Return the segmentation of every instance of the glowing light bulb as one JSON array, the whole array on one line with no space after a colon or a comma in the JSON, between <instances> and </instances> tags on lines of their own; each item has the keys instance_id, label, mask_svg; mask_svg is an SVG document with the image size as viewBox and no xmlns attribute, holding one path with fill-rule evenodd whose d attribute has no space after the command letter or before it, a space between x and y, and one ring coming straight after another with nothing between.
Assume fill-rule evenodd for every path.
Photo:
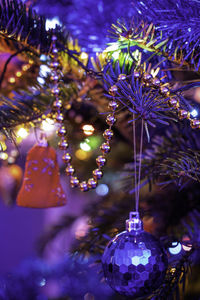
<instances>
[{"instance_id":1,"label":"glowing light bulb","mask_svg":"<svg viewBox=\"0 0 200 300\"><path fill-rule=\"evenodd\" d=\"M30 67L30 65L26 64L28 65L23 65L22 68L23 71L27 71Z\"/></svg>"},{"instance_id":2,"label":"glowing light bulb","mask_svg":"<svg viewBox=\"0 0 200 300\"><path fill-rule=\"evenodd\" d=\"M195 109L193 109L190 113L193 117L197 117L198 113L199 112Z\"/></svg>"},{"instance_id":3,"label":"glowing light bulb","mask_svg":"<svg viewBox=\"0 0 200 300\"><path fill-rule=\"evenodd\" d=\"M4 152L0 152L0 159L5 160L9 159L8 158L8 154Z\"/></svg>"},{"instance_id":4,"label":"glowing light bulb","mask_svg":"<svg viewBox=\"0 0 200 300\"><path fill-rule=\"evenodd\" d=\"M180 253L182 249L181 243L175 242L174 243L173 241L172 246L175 246L173 247L168 248L169 252L174 255L176 255Z\"/></svg>"},{"instance_id":5,"label":"glowing light bulb","mask_svg":"<svg viewBox=\"0 0 200 300\"><path fill-rule=\"evenodd\" d=\"M86 142L81 142L80 144L80 148L84 151L88 152L92 150L91 149L90 145Z\"/></svg>"},{"instance_id":6,"label":"glowing light bulb","mask_svg":"<svg viewBox=\"0 0 200 300\"><path fill-rule=\"evenodd\" d=\"M94 127L92 125L86 124L88 125L84 125L82 128L84 132L84 134L88 136L93 134L94 132Z\"/></svg>"},{"instance_id":7,"label":"glowing light bulb","mask_svg":"<svg viewBox=\"0 0 200 300\"><path fill-rule=\"evenodd\" d=\"M22 75L22 72L18 71L17 73L16 71L16 76L19 77L23 76Z\"/></svg>"},{"instance_id":8,"label":"glowing light bulb","mask_svg":"<svg viewBox=\"0 0 200 300\"><path fill-rule=\"evenodd\" d=\"M14 77L10 77L9 80L10 83L15 83L15 81L16 81Z\"/></svg>"},{"instance_id":9,"label":"glowing light bulb","mask_svg":"<svg viewBox=\"0 0 200 300\"><path fill-rule=\"evenodd\" d=\"M109 187L105 184L102 184L98 185L96 189L96 193L100 196L104 196L108 194L109 192Z\"/></svg>"},{"instance_id":10,"label":"glowing light bulb","mask_svg":"<svg viewBox=\"0 0 200 300\"><path fill-rule=\"evenodd\" d=\"M47 19L46 22L45 26L46 30L53 29L57 28L56 27L56 25L62 26L60 25L62 25L58 18L56 17L52 18L54 19Z\"/></svg>"},{"instance_id":11,"label":"glowing light bulb","mask_svg":"<svg viewBox=\"0 0 200 300\"><path fill-rule=\"evenodd\" d=\"M80 56L81 59L87 59L88 58L88 54L86 52L82 52Z\"/></svg>"},{"instance_id":12,"label":"glowing light bulb","mask_svg":"<svg viewBox=\"0 0 200 300\"><path fill-rule=\"evenodd\" d=\"M24 128L20 128L17 132L16 134L18 138L19 137L23 139L25 139L28 135L28 131Z\"/></svg>"},{"instance_id":13,"label":"glowing light bulb","mask_svg":"<svg viewBox=\"0 0 200 300\"><path fill-rule=\"evenodd\" d=\"M53 120L49 118L46 118L46 119L42 121L41 129L45 131L51 132L51 131L55 130L55 124Z\"/></svg>"}]
</instances>

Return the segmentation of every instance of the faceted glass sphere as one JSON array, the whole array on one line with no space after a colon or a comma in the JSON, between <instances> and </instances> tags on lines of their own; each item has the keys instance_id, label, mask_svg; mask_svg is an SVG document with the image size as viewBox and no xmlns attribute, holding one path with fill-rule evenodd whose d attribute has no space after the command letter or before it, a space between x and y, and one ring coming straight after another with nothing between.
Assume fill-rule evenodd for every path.
<instances>
[{"instance_id":1,"label":"faceted glass sphere","mask_svg":"<svg viewBox=\"0 0 200 300\"><path fill-rule=\"evenodd\" d=\"M141 297L149 294L160 286L165 276L168 263L167 257L159 241L153 236L143 230L139 230L137 231L125 231L119 234L113 239L109 243L106 248L102 258L103 272L108 283L117 293L127 296Z\"/></svg>"}]
</instances>

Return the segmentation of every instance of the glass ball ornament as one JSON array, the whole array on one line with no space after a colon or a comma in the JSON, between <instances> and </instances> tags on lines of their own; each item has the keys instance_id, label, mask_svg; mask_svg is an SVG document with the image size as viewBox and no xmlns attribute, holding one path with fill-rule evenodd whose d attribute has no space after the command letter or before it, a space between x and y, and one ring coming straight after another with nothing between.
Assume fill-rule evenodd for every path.
<instances>
[{"instance_id":1,"label":"glass ball ornament","mask_svg":"<svg viewBox=\"0 0 200 300\"><path fill-rule=\"evenodd\" d=\"M136 212L131 212L129 220L126 221L126 231L119 234L111 240L105 249L102 259L102 263L105 279L111 287L113 289L120 294L129 297L143 297L149 295L161 285L165 276L168 264L167 254L166 254L159 241L152 235L144 231L142 222L139 218L139 214Z\"/></svg>"}]
</instances>

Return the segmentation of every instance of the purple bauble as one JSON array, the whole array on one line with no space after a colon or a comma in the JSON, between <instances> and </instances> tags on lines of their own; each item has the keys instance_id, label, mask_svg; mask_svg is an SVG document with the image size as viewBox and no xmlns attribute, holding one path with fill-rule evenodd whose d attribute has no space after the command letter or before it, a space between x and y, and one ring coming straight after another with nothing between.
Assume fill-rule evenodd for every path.
<instances>
[{"instance_id":1,"label":"purple bauble","mask_svg":"<svg viewBox=\"0 0 200 300\"><path fill-rule=\"evenodd\" d=\"M168 263L167 256L160 243L155 237L143 230L142 223L139 217L138 213L130 212L130 218L126 224L127 230L119 234L108 243L102 258L102 262L104 274L109 285L118 293L126 296L139 297L146 296L150 294L162 284L167 268Z\"/></svg>"}]
</instances>

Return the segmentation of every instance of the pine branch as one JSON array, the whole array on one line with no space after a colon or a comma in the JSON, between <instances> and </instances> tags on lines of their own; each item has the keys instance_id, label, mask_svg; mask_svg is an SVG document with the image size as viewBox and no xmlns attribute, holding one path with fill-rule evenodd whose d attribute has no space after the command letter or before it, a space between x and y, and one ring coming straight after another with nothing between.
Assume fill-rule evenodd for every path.
<instances>
[{"instance_id":1,"label":"pine branch","mask_svg":"<svg viewBox=\"0 0 200 300\"><path fill-rule=\"evenodd\" d=\"M0 115L0 130L6 133L6 131L11 129L11 128L24 123L27 123L39 118L46 109L47 99L44 97L40 97L40 95L37 91L35 94L31 95L27 93L23 92L21 92L21 94L15 92L15 95L13 99L10 99L6 97L1 96Z\"/></svg>"},{"instance_id":2,"label":"pine branch","mask_svg":"<svg viewBox=\"0 0 200 300\"><path fill-rule=\"evenodd\" d=\"M160 131L160 134L155 136L152 140L150 147L147 146L143 154L142 169L142 179L144 184L152 184L157 183L158 185L163 187L169 184L175 184L180 189L184 188L188 184L192 183L196 181L199 182L200 154L199 132L193 130L184 124L171 124L171 128L166 130ZM129 188L134 172L134 167L133 163L125 165L123 183L125 189Z\"/></svg>"},{"instance_id":3,"label":"pine branch","mask_svg":"<svg viewBox=\"0 0 200 300\"><path fill-rule=\"evenodd\" d=\"M199 37L198 27L194 24L199 23L197 16L196 18L197 22L191 19L192 24L188 23L188 19L185 23L182 19L178 20L170 19L171 24L169 24L169 20L165 23L163 22L161 27L157 14L152 19L145 21L145 16L147 16L152 9L152 1L149 1L147 5L142 8L142 19L141 14L139 15L140 23L136 18L128 25L123 22L118 22L117 25L112 25L111 34L118 42L110 43L110 47L105 50L111 53L121 50L134 53L134 51L138 50L143 53L145 59L150 60L156 57L157 60L164 58L169 62L174 63L180 67L186 67L191 70L198 71L200 67L199 42L200 36ZM137 1L136 8L139 12L142 5L140 1ZM177 9L177 15L179 15L179 10ZM163 9L163 11L167 11L167 9ZM191 33L192 29L195 31ZM162 23L162 16L161 21Z\"/></svg>"}]
</instances>

